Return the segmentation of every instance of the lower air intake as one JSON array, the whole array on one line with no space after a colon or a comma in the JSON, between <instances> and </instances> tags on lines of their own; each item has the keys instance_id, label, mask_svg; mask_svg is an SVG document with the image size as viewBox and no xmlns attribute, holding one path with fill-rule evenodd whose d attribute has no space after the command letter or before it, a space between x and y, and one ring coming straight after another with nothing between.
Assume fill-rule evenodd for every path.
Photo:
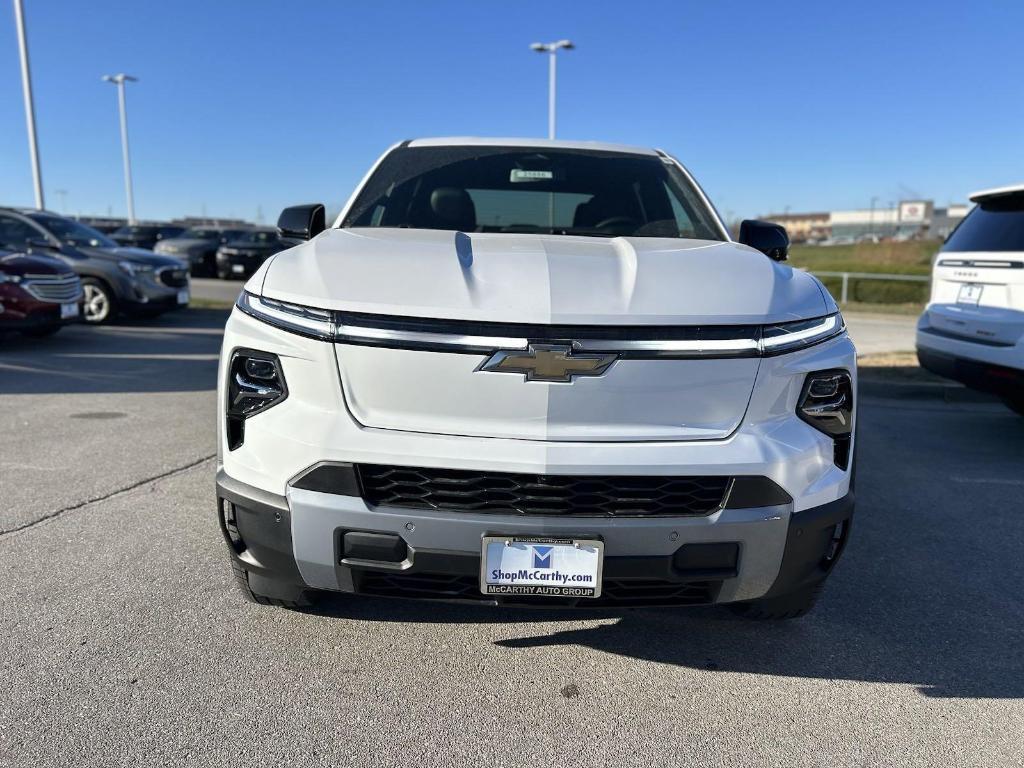
<instances>
[{"instance_id":1,"label":"lower air intake","mask_svg":"<svg viewBox=\"0 0 1024 768\"><path fill-rule=\"evenodd\" d=\"M406 507L478 513L596 517L641 516L700 516L710 514L721 507L731 479L723 476L689 477L639 476L543 475L363 464L357 467L363 498L372 505Z\"/></svg>"}]
</instances>

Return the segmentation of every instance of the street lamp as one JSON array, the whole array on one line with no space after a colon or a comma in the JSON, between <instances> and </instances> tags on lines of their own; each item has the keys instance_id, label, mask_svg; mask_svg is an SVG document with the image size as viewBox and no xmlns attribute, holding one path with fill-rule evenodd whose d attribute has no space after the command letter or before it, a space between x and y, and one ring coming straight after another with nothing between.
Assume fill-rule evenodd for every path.
<instances>
[{"instance_id":1,"label":"street lamp","mask_svg":"<svg viewBox=\"0 0 1024 768\"><path fill-rule=\"evenodd\" d=\"M133 191L127 127L125 90L125 82L136 82L137 78L122 73L114 75L104 75L101 80L117 85L118 89L120 121L126 194L128 211L128 224L135 224Z\"/></svg>"},{"instance_id":2,"label":"street lamp","mask_svg":"<svg viewBox=\"0 0 1024 768\"><path fill-rule=\"evenodd\" d=\"M18 37L24 102L35 195L36 208L42 210L45 206L37 139L28 49L22 0L14 0L14 7L15 19Z\"/></svg>"},{"instance_id":3,"label":"street lamp","mask_svg":"<svg viewBox=\"0 0 1024 768\"><path fill-rule=\"evenodd\" d=\"M549 53L549 118L548 139L554 139L556 131L556 54L559 49L571 50L576 48L571 41L564 39L549 43L534 43L530 45L531 50L541 53Z\"/></svg>"}]
</instances>

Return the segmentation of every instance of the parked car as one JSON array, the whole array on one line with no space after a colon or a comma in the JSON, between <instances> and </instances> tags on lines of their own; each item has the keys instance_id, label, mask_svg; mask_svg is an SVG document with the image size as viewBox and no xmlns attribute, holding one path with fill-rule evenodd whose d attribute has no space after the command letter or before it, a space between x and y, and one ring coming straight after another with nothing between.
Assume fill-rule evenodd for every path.
<instances>
[{"instance_id":1,"label":"parked car","mask_svg":"<svg viewBox=\"0 0 1024 768\"><path fill-rule=\"evenodd\" d=\"M227 229L211 227L196 227L187 230L176 237L163 240L156 244L154 251L159 254L168 255L183 259L189 263L191 274L195 276L216 276L216 264L215 259L218 248L229 241L236 239L249 230L237 228Z\"/></svg>"},{"instance_id":2,"label":"parked car","mask_svg":"<svg viewBox=\"0 0 1024 768\"><path fill-rule=\"evenodd\" d=\"M950 235L935 260L930 300L918 322L916 338L917 353L921 366L943 377L961 382L969 387L998 395L1016 412L1024 416L1024 184L977 192L970 197L976 205Z\"/></svg>"},{"instance_id":3,"label":"parked car","mask_svg":"<svg viewBox=\"0 0 1024 768\"><path fill-rule=\"evenodd\" d=\"M180 260L133 248L124 248L97 231L76 221L45 211L0 208L0 242L32 254L58 257L68 264L81 280L84 294L83 320L88 323L96 324L109 321L121 313L154 315L188 305L190 285L187 266Z\"/></svg>"},{"instance_id":4,"label":"parked car","mask_svg":"<svg viewBox=\"0 0 1024 768\"><path fill-rule=\"evenodd\" d=\"M83 294L81 282L74 272L60 259L42 256L33 256L10 251L0 242L0 334L7 331L17 331L33 337L42 337L54 334L66 323L80 321Z\"/></svg>"},{"instance_id":5,"label":"parked car","mask_svg":"<svg viewBox=\"0 0 1024 768\"><path fill-rule=\"evenodd\" d=\"M226 325L220 368L218 502L220 521L239 586L249 600L293 607L307 604L319 589L375 595L551 605L681 605L730 603L747 616L790 619L809 610L844 549L852 516L856 409L856 355L835 302L816 277L787 267L788 236L778 224L745 220L736 243L684 166L662 151L568 141L455 139L403 142L386 153L329 229L322 204L285 209L278 232L296 246L272 256L246 284Z\"/></svg>"},{"instance_id":6,"label":"parked car","mask_svg":"<svg viewBox=\"0 0 1024 768\"><path fill-rule=\"evenodd\" d=\"M287 247L278 237L276 230L268 229L256 229L246 232L221 246L216 253L216 272L219 279L240 278L249 277L269 257Z\"/></svg>"},{"instance_id":7,"label":"parked car","mask_svg":"<svg viewBox=\"0 0 1024 768\"><path fill-rule=\"evenodd\" d=\"M105 235L109 235L115 232L124 226L124 222L119 222L98 221L90 219L76 219L75 220Z\"/></svg>"},{"instance_id":8,"label":"parked car","mask_svg":"<svg viewBox=\"0 0 1024 768\"><path fill-rule=\"evenodd\" d=\"M120 245L130 247L152 250L160 240L175 238L182 234L187 228L176 225L154 224L143 224L141 225L127 225L116 230L110 237Z\"/></svg>"}]
</instances>

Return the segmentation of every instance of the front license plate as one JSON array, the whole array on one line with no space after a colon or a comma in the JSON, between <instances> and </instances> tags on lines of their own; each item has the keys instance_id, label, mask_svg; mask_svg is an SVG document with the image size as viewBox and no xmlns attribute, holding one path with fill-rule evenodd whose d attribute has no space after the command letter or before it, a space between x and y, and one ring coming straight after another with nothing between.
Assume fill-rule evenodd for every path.
<instances>
[{"instance_id":1,"label":"front license plate","mask_svg":"<svg viewBox=\"0 0 1024 768\"><path fill-rule=\"evenodd\" d=\"M982 293L983 285L979 284L964 284L960 286L957 301L960 304L978 305Z\"/></svg>"},{"instance_id":2,"label":"front license plate","mask_svg":"<svg viewBox=\"0 0 1024 768\"><path fill-rule=\"evenodd\" d=\"M177 296L177 303L181 305L188 304L189 300L189 292L186 288L178 291Z\"/></svg>"},{"instance_id":3,"label":"front license plate","mask_svg":"<svg viewBox=\"0 0 1024 768\"><path fill-rule=\"evenodd\" d=\"M485 536L482 541L481 574L480 587L483 594L518 596L522 595L595 598L600 596L603 559L603 541L592 539Z\"/></svg>"},{"instance_id":4,"label":"front license plate","mask_svg":"<svg viewBox=\"0 0 1024 768\"><path fill-rule=\"evenodd\" d=\"M235 273L240 274L244 272L244 266L242 265L236 264L232 266L232 272Z\"/></svg>"},{"instance_id":5,"label":"front license plate","mask_svg":"<svg viewBox=\"0 0 1024 768\"><path fill-rule=\"evenodd\" d=\"M69 319L78 317L79 313L79 306L77 302L71 302L67 303L62 303L60 307L60 313L61 319Z\"/></svg>"}]
</instances>

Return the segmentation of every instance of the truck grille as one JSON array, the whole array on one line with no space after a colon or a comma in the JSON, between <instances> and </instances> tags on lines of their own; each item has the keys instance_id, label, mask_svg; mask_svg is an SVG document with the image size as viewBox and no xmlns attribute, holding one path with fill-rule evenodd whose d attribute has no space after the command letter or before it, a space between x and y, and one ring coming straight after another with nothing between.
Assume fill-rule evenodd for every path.
<instances>
[{"instance_id":1,"label":"truck grille","mask_svg":"<svg viewBox=\"0 0 1024 768\"><path fill-rule=\"evenodd\" d=\"M53 277L45 276L35 276L27 279L22 283L22 287L37 300L54 303L75 301L81 297L82 290L79 278L75 275Z\"/></svg>"},{"instance_id":2,"label":"truck grille","mask_svg":"<svg viewBox=\"0 0 1024 768\"><path fill-rule=\"evenodd\" d=\"M357 467L363 498L372 505L395 506L478 513L596 517L637 516L697 516L709 514L722 506L731 478L719 476L690 477L640 476L541 475L362 464Z\"/></svg>"},{"instance_id":3,"label":"truck grille","mask_svg":"<svg viewBox=\"0 0 1024 768\"><path fill-rule=\"evenodd\" d=\"M156 273L160 282L169 287L178 288L186 287L188 284L188 271L183 268L162 268Z\"/></svg>"}]
</instances>

